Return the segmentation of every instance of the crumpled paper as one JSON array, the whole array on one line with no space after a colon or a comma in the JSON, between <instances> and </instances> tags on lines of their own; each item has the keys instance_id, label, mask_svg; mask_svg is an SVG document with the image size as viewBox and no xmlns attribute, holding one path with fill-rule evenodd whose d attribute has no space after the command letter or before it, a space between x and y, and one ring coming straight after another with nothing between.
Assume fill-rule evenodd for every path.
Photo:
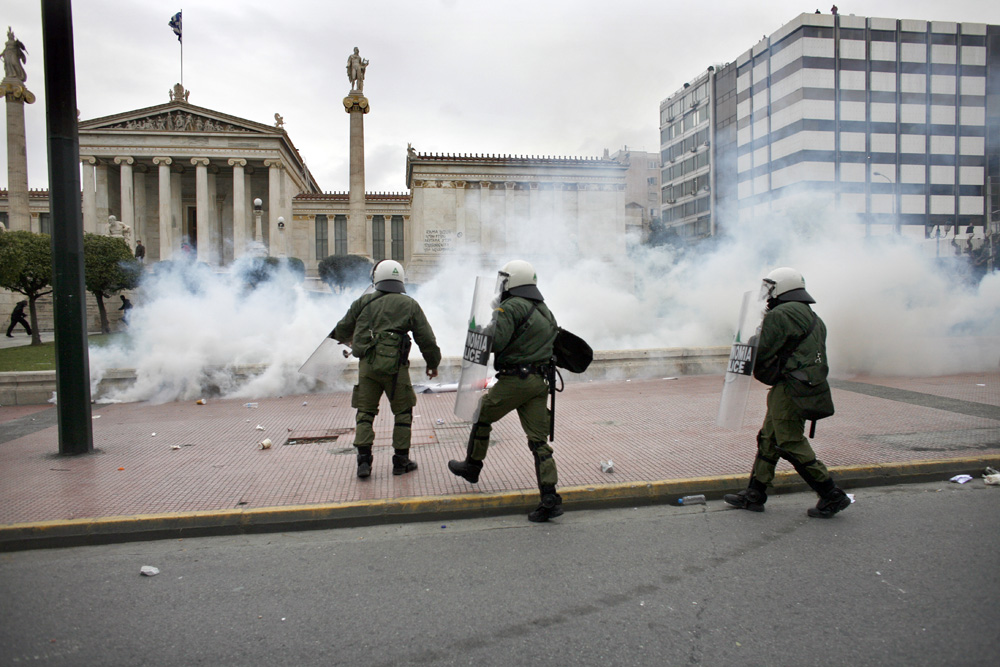
<instances>
[{"instance_id":1,"label":"crumpled paper","mask_svg":"<svg viewBox=\"0 0 1000 667\"><path fill-rule=\"evenodd\" d=\"M159 569L153 566L146 565L141 567L140 571L141 575L146 576L152 577L160 573Z\"/></svg>"},{"instance_id":2,"label":"crumpled paper","mask_svg":"<svg viewBox=\"0 0 1000 667\"><path fill-rule=\"evenodd\" d=\"M972 475L964 474L953 476L949 481L961 484L967 483L973 479Z\"/></svg>"}]
</instances>

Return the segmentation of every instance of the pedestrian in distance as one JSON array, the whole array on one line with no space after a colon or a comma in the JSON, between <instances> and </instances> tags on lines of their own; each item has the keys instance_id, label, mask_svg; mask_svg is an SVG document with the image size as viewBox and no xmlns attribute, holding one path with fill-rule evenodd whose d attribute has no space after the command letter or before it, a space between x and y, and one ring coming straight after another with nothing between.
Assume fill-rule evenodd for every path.
<instances>
[{"instance_id":1,"label":"pedestrian in distance","mask_svg":"<svg viewBox=\"0 0 1000 667\"><path fill-rule=\"evenodd\" d=\"M373 459L372 450L375 435L373 425L382 395L386 395L394 417L392 475L401 475L418 469L417 463L410 458L412 411L417 402L409 374L410 331L426 363L427 378L435 378L442 357L432 329L418 303L405 292L405 276L403 267L395 260L382 260L373 267L372 280L374 289L355 300L329 336L352 348L352 354L359 359L357 384L353 390L351 406L357 410L354 446L357 450L357 477L366 478L371 476Z\"/></svg>"},{"instance_id":2,"label":"pedestrian in distance","mask_svg":"<svg viewBox=\"0 0 1000 667\"><path fill-rule=\"evenodd\" d=\"M122 303L118 310L122 312L122 322L127 326L129 326L130 311L133 307L133 305L129 299L124 295L120 295Z\"/></svg>"},{"instance_id":3,"label":"pedestrian in distance","mask_svg":"<svg viewBox=\"0 0 1000 667\"><path fill-rule=\"evenodd\" d=\"M784 458L819 496L817 506L808 510L808 517L830 518L850 505L852 500L835 483L825 466L817 457L804 433L805 422L832 415L834 410L830 388L827 381L826 326L810 307L815 301L805 289L805 280L797 270L788 267L775 269L763 279L762 294L767 300L767 308L757 336L757 356L753 376L771 386L767 396L767 410L763 424L757 435L757 451L747 489L736 494L726 494L723 501L735 507L756 512L764 512L768 486L772 483L779 458Z\"/></svg>"},{"instance_id":4,"label":"pedestrian in distance","mask_svg":"<svg viewBox=\"0 0 1000 667\"><path fill-rule=\"evenodd\" d=\"M135 257L140 263L144 263L144 260L146 252L144 245L142 244L141 240L137 240L137 244L135 250Z\"/></svg>"},{"instance_id":5,"label":"pedestrian in distance","mask_svg":"<svg viewBox=\"0 0 1000 667\"><path fill-rule=\"evenodd\" d=\"M12 332L17 324L21 324L24 328L28 336L31 336L32 332L24 312L25 308L28 304L28 301L24 300L17 302L10 316L10 323L6 333L6 337L13 337Z\"/></svg>"},{"instance_id":6,"label":"pedestrian in distance","mask_svg":"<svg viewBox=\"0 0 1000 667\"><path fill-rule=\"evenodd\" d=\"M516 409L533 456L541 503L527 517L532 522L544 522L563 514L562 498L556 491L558 476L552 448L547 441L552 416L547 406L554 343L558 332L557 324L537 286L537 276L531 264L522 260L515 260L507 263L499 273L499 303L495 310L493 349L497 381L482 398L478 420L471 428L465 461L450 460L448 466L450 471L471 483L478 482L489 445L492 424Z\"/></svg>"}]
</instances>

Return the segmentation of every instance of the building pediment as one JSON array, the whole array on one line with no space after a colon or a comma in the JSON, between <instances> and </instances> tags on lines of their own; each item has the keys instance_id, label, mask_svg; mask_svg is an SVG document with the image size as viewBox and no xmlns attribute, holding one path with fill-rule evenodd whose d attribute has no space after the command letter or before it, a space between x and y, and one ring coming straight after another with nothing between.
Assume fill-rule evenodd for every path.
<instances>
[{"instance_id":1,"label":"building pediment","mask_svg":"<svg viewBox=\"0 0 1000 667\"><path fill-rule=\"evenodd\" d=\"M178 101L148 108L80 122L79 131L88 133L108 131L115 132L224 133L234 133L244 136L250 134L276 136L284 136L284 130L277 127L269 126Z\"/></svg>"}]
</instances>

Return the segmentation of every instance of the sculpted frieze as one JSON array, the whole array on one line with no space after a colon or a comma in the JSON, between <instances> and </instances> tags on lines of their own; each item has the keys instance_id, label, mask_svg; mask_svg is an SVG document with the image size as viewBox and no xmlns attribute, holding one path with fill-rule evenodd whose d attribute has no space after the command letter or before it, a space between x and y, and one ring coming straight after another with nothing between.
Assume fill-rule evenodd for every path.
<instances>
[{"instance_id":1,"label":"sculpted frieze","mask_svg":"<svg viewBox=\"0 0 1000 667\"><path fill-rule=\"evenodd\" d=\"M144 118L134 119L107 126L101 129L128 130L153 130L199 132L250 132L250 130L227 123L177 110Z\"/></svg>"}]
</instances>

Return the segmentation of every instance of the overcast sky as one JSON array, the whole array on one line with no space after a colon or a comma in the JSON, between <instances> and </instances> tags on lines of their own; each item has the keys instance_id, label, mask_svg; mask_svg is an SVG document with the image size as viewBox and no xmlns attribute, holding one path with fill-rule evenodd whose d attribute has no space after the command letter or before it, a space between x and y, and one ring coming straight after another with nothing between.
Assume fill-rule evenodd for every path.
<instances>
[{"instance_id":1,"label":"overcast sky","mask_svg":"<svg viewBox=\"0 0 1000 667\"><path fill-rule=\"evenodd\" d=\"M348 189L348 120L341 101L350 88L344 67L354 46L370 61L364 85L372 110L365 118L367 191L405 191L405 152L408 141L420 152L596 156L625 147L658 152L658 104L710 65L728 62L802 12L830 11L829 3L817 6L791 1L559 0L372 0L321 2L314 0L77 0L73 6L78 106L84 120L166 103L170 87L181 79L181 49L167 22L175 12L184 9L183 81L193 104L270 125L276 112L283 116L286 129L324 192ZM26 109L29 188L47 188L41 19L39 0L0 0L1 17L28 49L27 86L39 99ZM843 2L841 14L1000 24L1000 3L995 0L875 0L854 3ZM6 144L0 154L0 183L7 184Z\"/></svg>"}]
</instances>

